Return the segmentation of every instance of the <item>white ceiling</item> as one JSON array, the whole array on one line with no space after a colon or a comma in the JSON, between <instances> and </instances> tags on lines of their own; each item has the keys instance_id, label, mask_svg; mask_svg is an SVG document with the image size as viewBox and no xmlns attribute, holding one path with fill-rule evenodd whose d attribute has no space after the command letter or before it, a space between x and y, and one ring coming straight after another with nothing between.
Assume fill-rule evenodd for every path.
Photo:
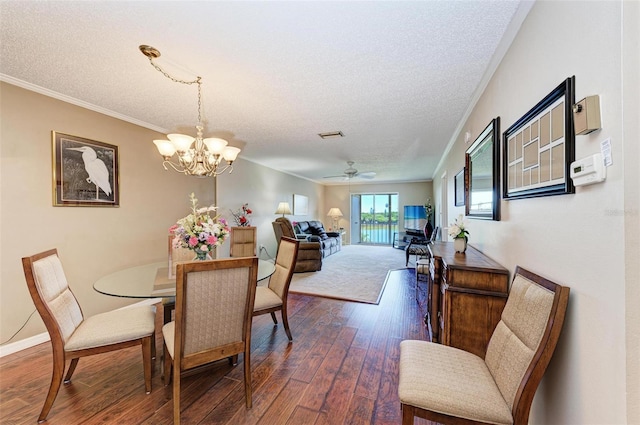
<instances>
[{"instance_id":1,"label":"white ceiling","mask_svg":"<svg viewBox=\"0 0 640 425\"><path fill-rule=\"evenodd\" d=\"M197 87L174 83L153 68L137 47L142 44L152 45L162 53L157 63L177 78L189 80L202 76L204 137L221 136L242 149L241 158L326 184L338 181L322 176L341 174L351 159L359 171L376 171L374 182L429 180L452 138L460 131L458 126L502 57L531 6L530 2L477 0L471 1L288 2L66 1L0 1L0 79L70 101L165 133L180 132L194 135L197 112ZM322 140L317 133L342 130L345 138ZM150 159L161 164L159 156Z\"/></svg>"}]
</instances>

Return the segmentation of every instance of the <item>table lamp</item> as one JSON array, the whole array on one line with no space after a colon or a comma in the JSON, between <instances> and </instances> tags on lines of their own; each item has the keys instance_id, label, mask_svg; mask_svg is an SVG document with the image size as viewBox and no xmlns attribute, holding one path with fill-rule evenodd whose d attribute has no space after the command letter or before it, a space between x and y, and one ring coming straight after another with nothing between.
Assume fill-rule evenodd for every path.
<instances>
[{"instance_id":1,"label":"table lamp","mask_svg":"<svg viewBox=\"0 0 640 425\"><path fill-rule=\"evenodd\" d=\"M339 218L344 216L343 215L340 209L336 207L332 208L331 207L327 215L333 219L333 229L334 231L338 229Z\"/></svg>"},{"instance_id":2,"label":"table lamp","mask_svg":"<svg viewBox=\"0 0 640 425\"><path fill-rule=\"evenodd\" d=\"M282 214L283 218L285 214L287 214L291 215L292 213L289 205L288 202L280 202L275 213L276 214Z\"/></svg>"}]
</instances>

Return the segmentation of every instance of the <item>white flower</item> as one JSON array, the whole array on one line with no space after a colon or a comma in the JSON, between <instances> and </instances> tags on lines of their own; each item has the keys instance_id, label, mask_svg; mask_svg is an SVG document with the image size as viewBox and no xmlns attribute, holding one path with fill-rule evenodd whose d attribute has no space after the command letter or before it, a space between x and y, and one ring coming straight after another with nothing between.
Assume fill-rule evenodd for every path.
<instances>
[{"instance_id":1,"label":"white flower","mask_svg":"<svg viewBox=\"0 0 640 425\"><path fill-rule=\"evenodd\" d=\"M450 223L448 233L450 237L457 238L463 238L467 239L467 235L470 233L465 229L464 219L461 213L452 225Z\"/></svg>"}]
</instances>

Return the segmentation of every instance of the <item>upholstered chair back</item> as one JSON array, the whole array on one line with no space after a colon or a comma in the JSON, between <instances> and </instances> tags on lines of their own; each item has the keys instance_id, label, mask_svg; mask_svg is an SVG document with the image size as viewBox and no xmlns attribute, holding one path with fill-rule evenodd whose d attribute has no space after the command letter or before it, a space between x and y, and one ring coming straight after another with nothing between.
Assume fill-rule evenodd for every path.
<instances>
[{"instance_id":1,"label":"upholstered chair back","mask_svg":"<svg viewBox=\"0 0 640 425\"><path fill-rule=\"evenodd\" d=\"M485 358L486 363L499 389L510 408L513 408L514 401L520 385L539 347L545 333L554 301L554 292L529 280L521 274L516 274L513 281L508 299L500 320L489 342Z\"/></svg>"},{"instance_id":2,"label":"upholstered chair back","mask_svg":"<svg viewBox=\"0 0 640 425\"><path fill-rule=\"evenodd\" d=\"M268 286L281 300L285 300L293 271L292 270L295 264L295 258L298 246L298 242L289 238L283 238L281 240L275 264L275 271L269 281Z\"/></svg>"},{"instance_id":3,"label":"upholstered chair back","mask_svg":"<svg viewBox=\"0 0 640 425\"><path fill-rule=\"evenodd\" d=\"M275 221L280 224L282 234L281 236L287 237L291 238L296 239L296 236L294 231L293 226L289 219L285 217L280 217L275 220Z\"/></svg>"},{"instance_id":4,"label":"upholstered chair back","mask_svg":"<svg viewBox=\"0 0 640 425\"><path fill-rule=\"evenodd\" d=\"M244 337L248 293L249 267L231 268L188 273L184 294L185 298L184 319L184 357L212 348L243 341Z\"/></svg>"},{"instance_id":5,"label":"upholstered chair back","mask_svg":"<svg viewBox=\"0 0 640 425\"><path fill-rule=\"evenodd\" d=\"M47 329L51 332L59 332L63 342L66 343L69 338L84 319L81 309L74 295L70 289L60 260L56 252L52 254L33 262L33 272L38 295L43 304L40 306L36 305L41 316L50 316L58 329ZM49 320L44 322L48 324Z\"/></svg>"}]
</instances>

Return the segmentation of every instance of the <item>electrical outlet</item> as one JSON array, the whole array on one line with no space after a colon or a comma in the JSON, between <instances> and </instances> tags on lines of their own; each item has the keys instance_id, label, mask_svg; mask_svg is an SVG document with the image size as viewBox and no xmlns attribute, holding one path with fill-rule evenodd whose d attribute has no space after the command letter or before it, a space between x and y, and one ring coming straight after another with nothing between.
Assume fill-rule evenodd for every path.
<instances>
[{"instance_id":1,"label":"electrical outlet","mask_svg":"<svg viewBox=\"0 0 640 425\"><path fill-rule=\"evenodd\" d=\"M260 243L259 248L260 251L264 249L264 245L262 243L261 245Z\"/></svg>"}]
</instances>

